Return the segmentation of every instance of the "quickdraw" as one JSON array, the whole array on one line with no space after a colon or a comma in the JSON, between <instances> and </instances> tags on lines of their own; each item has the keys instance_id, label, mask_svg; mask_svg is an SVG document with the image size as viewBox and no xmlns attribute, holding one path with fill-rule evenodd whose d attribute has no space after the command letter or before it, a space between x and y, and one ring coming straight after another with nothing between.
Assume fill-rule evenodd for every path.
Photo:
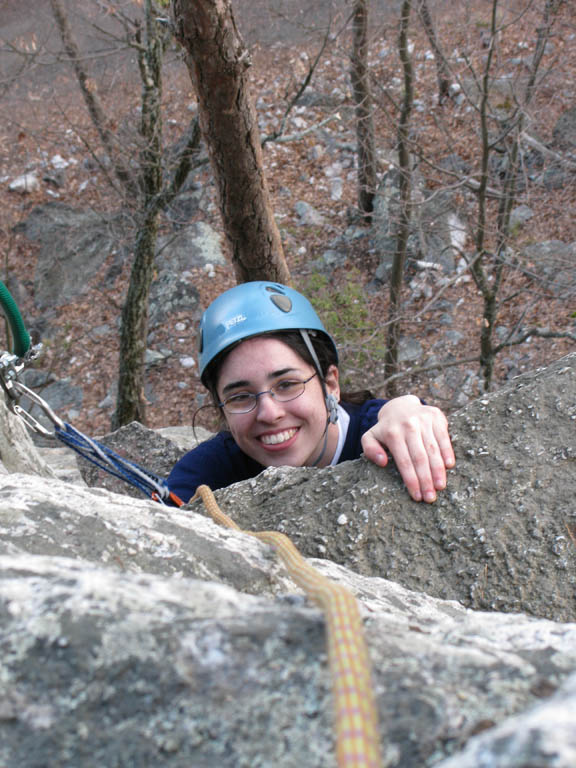
<instances>
[{"instance_id":1,"label":"quickdraw","mask_svg":"<svg viewBox=\"0 0 576 768\"><path fill-rule=\"evenodd\" d=\"M148 497L165 504L179 505L180 501L170 490L164 478L121 456L102 443L87 436L70 424L62 420L41 396L21 382L18 377L27 363L36 358L40 352L41 345L32 346L17 306L4 284L0 281L0 305L4 311L9 327L13 350L0 355L0 385L6 396L6 402L11 411L24 421L29 429L41 435L59 440L89 461L105 471L137 488ZM53 430L47 428L27 410L20 405L23 397L41 410L52 424Z\"/></svg>"}]
</instances>

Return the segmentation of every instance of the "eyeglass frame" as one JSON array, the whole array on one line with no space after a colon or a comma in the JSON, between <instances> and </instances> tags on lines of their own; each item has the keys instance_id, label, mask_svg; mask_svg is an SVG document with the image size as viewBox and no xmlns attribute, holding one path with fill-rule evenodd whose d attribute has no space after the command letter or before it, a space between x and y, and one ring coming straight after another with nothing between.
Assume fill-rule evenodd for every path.
<instances>
[{"instance_id":1,"label":"eyeglass frame","mask_svg":"<svg viewBox=\"0 0 576 768\"><path fill-rule=\"evenodd\" d=\"M290 402L298 398L304 394L305 390L305 385L315 377L319 375L317 371L308 378L302 381L298 379L282 379L277 383L279 384L283 381L287 381L298 382L302 384L302 391L292 397L283 400L278 398L274 391L277 385L275 385L269 389L256 393L245 393L253 399L253 404L247 411L232 411L226 410L226 403L240 393L233 394L221 402L216 405L230 415L245 415L252 412L256 408L259 396L267 394L274 400L278 402Z\"/></svg>"}]
</instances>

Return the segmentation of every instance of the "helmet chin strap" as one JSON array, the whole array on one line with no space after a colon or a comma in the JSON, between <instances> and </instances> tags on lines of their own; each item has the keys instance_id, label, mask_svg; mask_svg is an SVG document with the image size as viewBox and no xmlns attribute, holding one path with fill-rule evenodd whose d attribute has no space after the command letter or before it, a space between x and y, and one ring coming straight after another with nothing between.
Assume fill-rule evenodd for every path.
<instances>
[{"instance_id":1,"label":"helmet chin strap","mask_svg":"<svg viewBox=\"0 0 576 768\"><path fill-rule=\"evenodd\" d=\"M310 466L314 467L318 465L322 459L325 453L327 445L328 433L328 428L330 423L328 419L324 431L324 437L322 450L314 462L312 462Z\"/></svg>"},{"instance_id":2,"label":"helmet chin strap","mask_svg":"<svg viewBox=\"0 0 576 768\"><path fill-rule=\"evenodd\" d=\"M338 402L336 396L327 392L324 376L315 350L309 336L308 331L304 329L300 329L300 333L313 360L321 385L325 403L327 410L327 418L323 436L324 437L322 450L311 466L317 466L323 458L327 448L328 432L329 425L337 423L338 417Z\"/></svg>"}]
</instances>

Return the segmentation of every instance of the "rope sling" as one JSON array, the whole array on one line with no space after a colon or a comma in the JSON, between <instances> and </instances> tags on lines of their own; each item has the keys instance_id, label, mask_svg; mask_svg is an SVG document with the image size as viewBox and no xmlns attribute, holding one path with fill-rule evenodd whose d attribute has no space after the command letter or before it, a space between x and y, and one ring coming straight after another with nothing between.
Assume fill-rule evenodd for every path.
<instances>
[{"instance_id":1,"label":"rope sling","mask_svg":"<svg viewBox=\"0 0 576 768\"><path fill-rule=\"evenodd\" d=\"M270 545L276 550L292 578L325 614L329 665L331 675L337 762L339 768L380 768L382 764L379 744L377 714L371 677L371 669L358 603L350 591L328 579L305 560L289 538L282 533L271 531L258 532L244 531L220 509L210 488L201 484L190 502L200 498L212 518L222 526L242 532ZM157 502L182 507L183 503L169 488L165 479L116 453L102 443L87 436L60 418L43 398L17 379L25 364L37 356L39 349L33 347L17 306L5 285L0 280L0 305L6 318L11 349L0 356L0 383L10 409L23 420L29 429L58 440L100 468L132 485ZM41 409L53 425L53 432L46 428L18 403L23 396Z\"/></svg>"}]
</instances>

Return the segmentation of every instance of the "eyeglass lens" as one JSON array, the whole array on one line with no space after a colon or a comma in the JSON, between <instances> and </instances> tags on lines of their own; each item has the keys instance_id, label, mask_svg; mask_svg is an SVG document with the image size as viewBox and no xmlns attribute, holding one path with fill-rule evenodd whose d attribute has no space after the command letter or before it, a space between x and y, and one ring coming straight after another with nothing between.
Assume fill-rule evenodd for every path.
<instances>
[{"instance_id":1,"label":"eyeglass lens","mask_svg":"<svg viewBox=\"0 0 576 768\"><path fill-rule=\"evenodd\" d=\"M283 380L269 389L258 393L240 393L227 398L221 405L226 410L231 413L247 413L251 411L256 407L257 399L263 395L268 394L276 400L280 402L287 402L301 396L305 390L305 385L317 374L314 374L306 380Z\"/></svg>"}]
</instances>

